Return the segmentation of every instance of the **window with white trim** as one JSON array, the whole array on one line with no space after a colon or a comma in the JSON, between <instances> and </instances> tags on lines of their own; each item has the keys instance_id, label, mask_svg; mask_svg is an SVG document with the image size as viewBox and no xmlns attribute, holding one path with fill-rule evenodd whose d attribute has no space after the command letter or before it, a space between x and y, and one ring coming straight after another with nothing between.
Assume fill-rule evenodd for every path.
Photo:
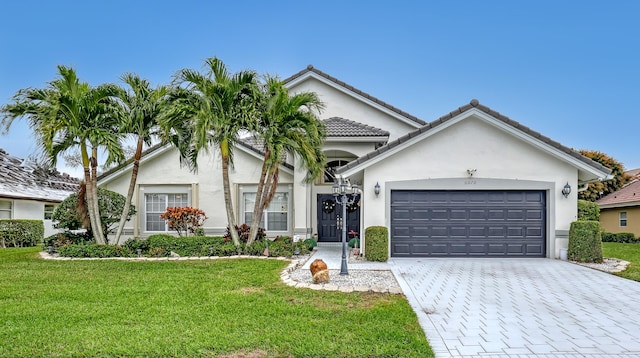
<instances>
[{"instance_id":1,"label":"window with white trim","mask_svg":"<svg viewBox=\"0 0 640 358\"><path fill-rule=\"evenodd\" d=\"M627 225L627 212L619 212L619 225L622 227L626 227Z\"/></svg>"},{"instance_id":2,"label":"window with white trim","mask_svg":"<svg viewBox=\"0 0 640 358\"><path fill-rule=\"evenodd\" d=\"M53 204L45 204L44 207L44 219L47 220L51 220L52 218L52 216L56 206Z\"/></svg>"},{"instance_id":3,"label":"window with white trim","mask_svg":"<svg viewBox=\"0 0 640 358\"><path fill-rule=\"evenodd\" d=\"M268 206L263 212L263 216L259 226L264 228L268 231L288 231L289 225L289 192L276 192L272 200ZM245 192L243 195L244 219L244 223L250 225L252 220L254 205L256 198L256 192Z\"/></svg>"},{"instance_id":4,"label":"window with white trim","mask_svg":"<svg viewBox=\"0 0 640 358\"><path fill-rule=\"evenodd\" d=\"M160 215L165 212L168 207L180 207L189 206L189 195L185 193L153 193L144 195L145 203L145 231L154 232L165 232L169 231L168 227L165 221L159 217Z\"/></svg>"},{"instance_id":5,"label":"window with white trim","mask_svg":"<svg viewBox=\"0 0 640 358\"><path fill-rule=\"evenodd\" d=\"M2 200L0 200L0 219L11 219L12 217L12 201Z\"/></svg>"}]
</instances>

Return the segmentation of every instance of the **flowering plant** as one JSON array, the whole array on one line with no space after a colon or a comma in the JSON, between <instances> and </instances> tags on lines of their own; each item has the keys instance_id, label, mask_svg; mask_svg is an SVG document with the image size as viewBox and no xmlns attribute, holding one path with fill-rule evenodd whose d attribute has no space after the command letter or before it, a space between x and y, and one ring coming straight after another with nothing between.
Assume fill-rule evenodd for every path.
<instances>
[{"instance_id":1,"label":"flowering plant","mask_svg":"<svg viewBox=\"0 0 640 358\"><path fill-rule=\"evenodd\" d=\"M188 236L190 232L193 235L197 228L201 227L207 218L203 210L187 206L185 207L168 207L166 211L159 216L166 221L170 229L177 231L179 236Z\"/></svg>"}]
</instances>

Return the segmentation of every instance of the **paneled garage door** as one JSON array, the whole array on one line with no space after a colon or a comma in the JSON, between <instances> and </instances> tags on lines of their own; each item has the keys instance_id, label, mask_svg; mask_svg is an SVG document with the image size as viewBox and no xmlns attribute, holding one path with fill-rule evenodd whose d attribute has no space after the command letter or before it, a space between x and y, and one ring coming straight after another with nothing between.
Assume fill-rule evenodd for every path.
<instances>
[{"instance_id":1,"label":"paneled garage door","mask_svg":"<svg viewBox=\"0 0 640 358\"><path fill-rule=\"evenodd\" d=\"M415 190L392 190L391 195L391 256L396 257L544 257L546 253L545 248L546 208L544 191L437 191Z\"/></svg>"}]
</instances>

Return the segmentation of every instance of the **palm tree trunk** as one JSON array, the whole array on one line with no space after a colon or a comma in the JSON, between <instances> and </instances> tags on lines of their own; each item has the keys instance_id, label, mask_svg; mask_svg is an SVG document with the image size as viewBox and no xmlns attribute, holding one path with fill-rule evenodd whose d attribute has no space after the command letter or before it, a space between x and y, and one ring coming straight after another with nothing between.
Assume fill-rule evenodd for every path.
<instances>
[{"instance_id":1,"label":"palm tree trunk","mask_svg":"<svg viewBox=\"0 0 640 358\"><path fill-rule=\"evenodd\" d=\"M236 229L236 222L231 195L229 175L229 150L228 141L224 140L220 143L222 167L223 183L224 197L229 228L230 233L234 244L238 248L240 245L239 235Z\"/></svg>"},{"instance_id":2,"label":"palm tree trunk","mask_svg":"<svg viewBox=\"0 0 640 358\"><path fill-rule=\"evenodd\" d=\"M262 205L262 198L264 190L265 185L265 181L267 174L267 162L270 156L269 150L266 150L265 155L263 162L260 179L259 179L257 188L252 217L247 245L248 247L255 241L257 234L259 225L263 214Z\"/></svg>"},{"instance_id":3,"label":"palm tree trunk","mask_svg":"<svg viewBox=\"0 0 640 358\"><path fill-rule=\"evenodd\" d=\"M108 238L105 237L102 226L99 208L97 181L97 147L92 147L92 157L90 158L91 170L91 188L90 195L93 201L93 207L95 219L96 226L93 230L94 234L98 240L102 241L104 244L108 244Z\"/></svg>"},{"instance_id":4,"label":"palm tree trunk","mask_svg":"<svg viewBox=\"0 0 640 358\"><path fill-rule=\"evenodd\" d=\"M128 191L123 210L121 216L119 224L115 237L115 244L119 246L122 232L128 216L131 202L135 188L139 168L139 164L141 156L143 145L143 137L139 135L136 150L134 157L132 172Z\"/></svg>"},{"instance_id":5,"label":"palm tree trunk","mask_svg":"<svg viewBox=\"0 0 640 358\"><path fill-rule=\"evenodd\" d=\"M96 216L94 205L94 199L91 194L92 190L92 183L90 169L90 160L87 151L86 145L83 142L81 145L81 151L85 181L86 193L87 207L91 226L91 230L94 236L94 238L98 244L105 244L104 239L98 236L96 228L98 225L95 220Z\"/></svg>"}]
</instances>

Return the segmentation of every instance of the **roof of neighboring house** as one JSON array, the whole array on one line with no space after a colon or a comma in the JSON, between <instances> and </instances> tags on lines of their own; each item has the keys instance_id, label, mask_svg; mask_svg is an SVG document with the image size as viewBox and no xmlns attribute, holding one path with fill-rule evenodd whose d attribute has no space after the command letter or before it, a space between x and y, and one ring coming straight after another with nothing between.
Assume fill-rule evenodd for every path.
<instances>
[{"instance_id":1,"label":"roof of neighboring house","mask_svg":"<svg viewBox=\"0 0 640 358\"><path fill-rule=\"evenodd\" d=\"M632 177L636 177L640 176L640 168L635 168L637 169L632 169L625 172L628 175Z\"/></svg>"},{"instance_id":2,"label":"roof of neighboring house","mask_svg":"<svg viewBox=\"0 0 640 358\"><path fill-rule=\"evenodd\" d=\"M603 207L629 206L624 204L636 203L640 206L640 180L636 179L627 184L618 190L605 196L595 202L600 206Z\"/></svg>"},{"instance_id":3,"label":"roof of neighboring house","mask_svg":"<svg viewBox=\"0 0 640 358\"><path fill-rule=\"evenodd\" d=\"M56 170L50 170L39 167L22 159L10 155L5 151L0 148L0 198L22 199L55 202L60 202L73 193L77 191L80 180L65 173L61 173Z\"/></svg>"},{"instance_id":4,"label":"roof of neighboring house","mask_svg":"<svg viewBox=\"0 0 640 358\"><path fill-rule=\"evenodd\" d=\"M327 137L389 137L389 132L378 128L339 117L330 118L322 120L325 123L327 131Z\"/></svg>"},{"instance_id":5,"label":"roof of neighboring house","mask_svg":"<svg viewBox=\"0 0 640 358\"><path fill-rule=\"evenodd\" d=\"M291 76L282 81L286 84L309 73L313 73L330 81L337 85L342 87L381 106L386 108L402 116L419 125L424 125L426 122L410 114L375 97L352 86L332 76L317 69L313 65L309 64L306 68Z\"/></svg>"},{"instance_id":6,"label":"roof of neighboring house","mask_svg":"<svg viewBox=\"0 0 640 358\"><path fill-rule=\"evenodd\" d=\"M559 143L525 126L514 120L495 111L488 107L481 104L475 98L467 104L433 121L422 127L392 141L336 170L336 174L341 174L348 170L359 166L375 158L382 154L395 148L412 139L441 125L465 112L473 109L477 109L534 138L582 162L598 171L609 174L612 173L610 169L582 155L578 152Z\"/></svg>"}]
</instances>

